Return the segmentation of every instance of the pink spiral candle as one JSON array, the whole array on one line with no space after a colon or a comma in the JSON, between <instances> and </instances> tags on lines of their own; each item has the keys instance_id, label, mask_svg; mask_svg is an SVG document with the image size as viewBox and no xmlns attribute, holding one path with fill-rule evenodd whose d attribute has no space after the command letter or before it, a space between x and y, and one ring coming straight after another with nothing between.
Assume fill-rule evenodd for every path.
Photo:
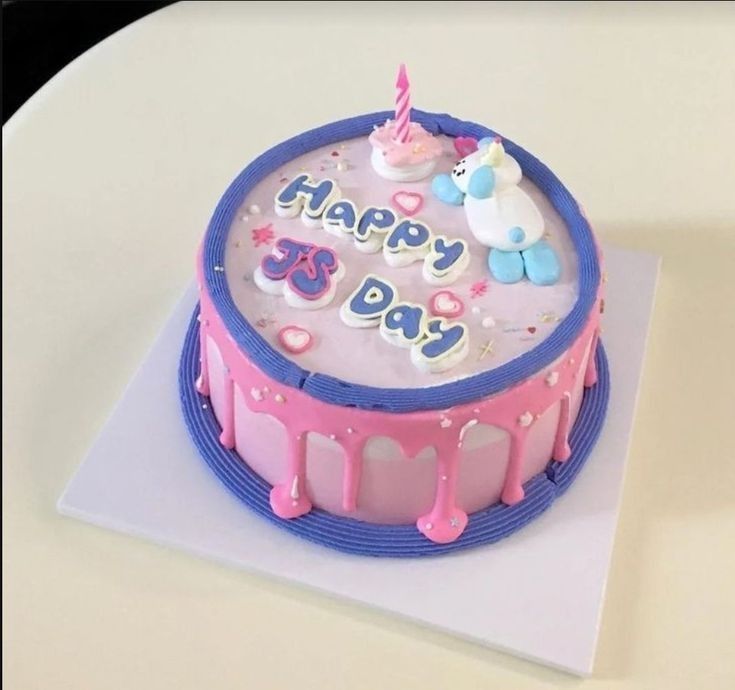
<instances>
[{"instance_id":1,"label":"pink spiral candle","mask_svg":"<svg viewBox=\"0 0 735 690\"><path fill-rule=\"evenodd\" d=\"M396 85L397 92L396 97L395 115L396 131L395 140L400 143L405 143L410 141L410 133L409 129L410 121L410 98L409 83L406 72L405 64L401 64L399 70Z\"/></svg>"}]
</instances>

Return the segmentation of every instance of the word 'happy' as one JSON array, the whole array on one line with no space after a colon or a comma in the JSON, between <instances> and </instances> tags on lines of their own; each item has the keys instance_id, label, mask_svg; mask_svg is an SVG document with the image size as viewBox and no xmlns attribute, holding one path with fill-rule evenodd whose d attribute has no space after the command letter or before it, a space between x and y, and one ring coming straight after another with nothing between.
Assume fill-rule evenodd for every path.
<instances>
[{"instance_id":1,"label":"word 'happy'","mask_svg":"<svg viewBox=\"0 0 735 690\"><path fill-rule=\"evenodd\" d=\"M366 253L374 253L381 250L387 265L394 267L407 266L416 261L423 261L422 277L430 284L442 286L452 284L468 265L470 257L467 242L459 239L451 240L443 235L434 235L428 225L414 220L401 218L391 208L368 206L360 212L353 201L341 197L341 191L333 179L315 181L307 172L299 175L281 189L275 197L275 212L282 218L293 218L300 214L305 225L312 227L322 227L329 233L339 236L352 235L356 249Z\"/></svg>"}]
</instances>

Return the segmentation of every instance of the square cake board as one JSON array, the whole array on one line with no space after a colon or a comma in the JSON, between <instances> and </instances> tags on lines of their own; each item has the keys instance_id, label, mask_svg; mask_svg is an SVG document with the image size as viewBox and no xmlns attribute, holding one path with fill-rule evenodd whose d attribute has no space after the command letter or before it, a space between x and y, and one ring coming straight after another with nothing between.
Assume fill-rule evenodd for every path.
<instances>
[{"instance_id":1,"label":"square cake board","mask_svg":"<svg viewBox=\"0 0 735 690\"><path fill-rule=\"evenodd\" d=\"M260 519L230 493L200 457L187 432L180 409L177 380L180 349L198 295L193 284L185 293L57 504L61 513L110 529L138 536L237 567L290 581L389 612L475 642L581 676L592 672L606 583L621 500L622 487L660 261L657 256L603 246L608 281L602 339L610 362L611 390L608 414L599 441L570 489L541 516L515 534L495 544L435 558L384 559L347 555L304 541Z\"/></svg>"}]
</instances>

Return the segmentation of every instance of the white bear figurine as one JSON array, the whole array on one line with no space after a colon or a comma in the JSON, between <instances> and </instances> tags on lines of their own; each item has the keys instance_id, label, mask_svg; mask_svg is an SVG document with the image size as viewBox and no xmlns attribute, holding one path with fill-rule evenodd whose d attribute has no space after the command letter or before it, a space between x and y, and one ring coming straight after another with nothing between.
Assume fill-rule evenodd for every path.
<instances>
[{"instance_id":1,"label":"white bear figurine","mask_svg":"<svg viewBox=\"0 0 735 690\"><path fill-rule=\"evenodd\" d=\"M544 219L532 200L518 185L523 175L518 162L505 152L499 138L479 140L478 150L456 163L450 175L444 174L436 176L432 182L432 190L439 199L447 203L464 206L469 228L478 241L491 248L488 258L488 266L494 277L502 283L517 283L525 274L534 284L549 285L558 282L560 271L559 263L555 252L544 239Z\"/></svg>"}]
</instances>

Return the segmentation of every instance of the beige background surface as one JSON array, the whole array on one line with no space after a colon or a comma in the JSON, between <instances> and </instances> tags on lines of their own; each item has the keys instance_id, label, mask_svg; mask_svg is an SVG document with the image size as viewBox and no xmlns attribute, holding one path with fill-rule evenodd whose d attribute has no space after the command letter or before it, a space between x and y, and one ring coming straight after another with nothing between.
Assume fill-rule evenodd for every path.
<instances>
[{"instance_id":1,"label":"beige background surface","mask_svg":"<svg viewBox=\"0 0 735 690\"><path fill-rule=\"evenodd\" d=\"M733 442L735 307L735 5L531 5L439 4L298 6L178 4L126 29L83 56L39 92L4 129L3 193L4 419L3 459L4 667L7 687L14 689L244 688L667 688L723 688L735 685L735 446ZM301 130L341 117L390 106L395 65L404 59L410 66L415 106L486 122L546 160L582 201L604 240L663 255L662 272L594 678L582 681L378 614L62 518L55 513L55 502L193 272L194 250L218 197L239 169L261 150Z\"/></svg>"}]
</instances>

